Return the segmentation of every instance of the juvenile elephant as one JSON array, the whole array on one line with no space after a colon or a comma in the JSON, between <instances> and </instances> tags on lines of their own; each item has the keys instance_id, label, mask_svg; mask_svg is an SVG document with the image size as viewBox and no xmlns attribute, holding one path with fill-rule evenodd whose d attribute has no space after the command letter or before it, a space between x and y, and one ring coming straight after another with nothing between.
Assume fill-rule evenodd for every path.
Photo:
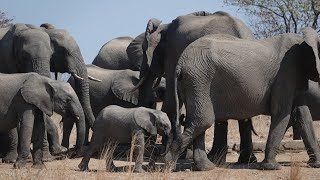
<instances>
[{"instance_id":1,"label":"juvenile elephant","mask_svg":"<svg viewBox=\"0 0 320 180\"><path fill-rule=\"evenodd\" d=\"M86 117L86 121L88 125L93 124L94 120L94 116L90 105L89 92L88 77L83 58L78 45L72 36L65 30L56 28L50 24L43 24L39 27L33 25L17 23L9 27L0 28L0 64L1 62L0 71L2 73L12 73L35 72L46 77L50 77L50 71L53 72L70 73L76 80L75 90L78 96ZM57 133L51 136L53 138L59 138ZM54 147L61 147L60 144L55 144ZM50 128L56 128L49 123L48 125L53 126ZM52 142L58 142L57 140ZM48 149L45 146L44 149Z\"/></svg>"},{"instance_id":2,"label":"juvenile elephant","mask_svg":"<svg viewBox=\"0 0 320 180\"><path fill-rule=\"evenodd\" d=\"M15 168L21 168L25 166L27 158L29 154L31 138L33 134L33 167L37 167L41 168L43 166L42 157L42 148L45 129L45 123L42 114L35 113L39 110L48 116L52 115L54 111L58 113L70 116L69 120L77 124L77 141L76 146L78 150L82 147L84 141L85 129L85 120L84 113L78 98L72 87L68 83L56 81L40 75L36 73L22 73L20 74L0 74L0 126L0 133L7 133L15 129L19 124L19 138L18 157L14 165Z\"/></svg>"},{"instance_id":3,"label":"juvenile elephant","mask_svg":"<svg viewBox=\"0 0 320 180\"><path fill-rule=\"evenodd\" d=\"M105 44L102 47L92 63L93 64L102 68L107 69L115 70L130 69L135 71L139 71L142 61L142 45L144 33L134 39L128 36L115 38L109 41ZM129 44L133 43L135 45L131 45L128 49Z\"/></svg>"},{"instance_id":4,"label":"juvenile elephant","mask_svg":"<svg viewBox=\"0 0 320 180\"><path fill-rule=\"evenodd\" d=\"M319 167L319 150L313 130L310 112L305 102L305 92L308 88L308 79L318 81L320 69L319 54L319 38L317 32L310 28L305 28L302 36L294 34L285 34L262 40L245 40L222 34L204 36L195 41L187 47L180 57L176 70L176 78L174 86L177 94L177 79L181 84L181 90L184 95L186 104L186 121L184 133L174 142L165 157L167 164L175 163L179 155L190 142L194 141L194 152L195 170L207 170L215 167L207 158L204 147L204 131L211 126L215 119L246 119L260 114L271 115L271 123L265 153L265 158L261 164L261 169L277 169L281 167L275 160L276 153L289 121L293 106L296 111L303 130L302 134L310 159L307 163L313 167ZM237 92L232 88L237 86Z\"/></svg>"},{"instance_id":5,"label":"juvenile elephant","mask_svg":"<svg viewBox=\"0 0 320 180\"><path fill-rule=\"evenodd\" d=\"M98 67L94 65L86 65L88 73L89 74L98 78L101 79L101 82L89 81L90 91L90 99L93 112L96 117L103 108L110 105L117 105L122 107L131 108L138 106L138 101L139 91L131 91L139 81L139 72L130 70L109 70ZM152 96L144 96L149 102L149 107L150 107L157 102L162 100L165 95L165 83L164 78L158 87L154 89L152 94L149 94ZM73 124L68 124L64 123L64 128L62 144L64 147L69 148L69 139ZM69 78L69 83L73 86L74 82L73 78ZM88 136L88 128L86 133Z\"/></svg>"},{"instance_id":6,"label":"juvenile elephant","mask_svg":"<svg viewBox=\"0 0 320 180\"><path fill-rule=\"evenodd\" d=\"M170 121L165 113L158 110L150 109L144 107L132 108L125 108L118 106L114 105L110 105L102 110L99 114L94 124L92 136L88 151L86 151L84 156L81 162L78 167L83 171L89 169L88 164L91 156L97 151L102 149L104 144L110 139L115 140L118 144L134 142L136 150L135 154L136 162L134 169L134 172L145 172L142 168L143 158L144 154L145 138L146 135L157 135L157 133L163 136L169 136L171 129L171 125ZM112 165L114 167L113 162Z\"/></svg>"}]
</instances>

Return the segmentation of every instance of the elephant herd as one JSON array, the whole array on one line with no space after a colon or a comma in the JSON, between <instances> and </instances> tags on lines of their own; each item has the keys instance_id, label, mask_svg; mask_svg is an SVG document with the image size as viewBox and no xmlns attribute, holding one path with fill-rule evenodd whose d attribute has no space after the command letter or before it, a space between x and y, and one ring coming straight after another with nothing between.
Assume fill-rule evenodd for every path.
<instances>
[{"instance_id":1,"label":"elephant herd","mask_svg":"<svg viewBox=\"0 0 320 180\"><path fill-rule=\"evenodd\" d=\"M83 171L89 169L88 164L91 156L102 148L111 139L121 144L133 142L137 145L135 154L136 164L134 172L144 172L142 166L146 136L163 135L162 141L163 151L160 158L165 164L165 169L174 170L179 157L189 145L193 145L193 170L203 171L213 169L218 162L213 161L217 155L221 155L224 162L226 154L222 151L227 145L227 119L238 119L241 139L241 149L238 163L252 163L257 161L253 153L251 136L253 128L250 118L262 114L271 116L271 123L265 151L265 158L259 165L260 169L272 170L282 168L275 158L282 139L288 127L293 126L295 138L302 138L309 156L308 164L312 167L320 168L320 151L311 121L320 119L318 108L320 101L319 79L320 75L320 38L316 31L308 27L303 30L302 35L289 33L259 40L255 39L250 29L239 19L221 11L213 13L201 11L177 17L169 24L161 24L160 20L153 18L148 21L145 31L135 38L127 37L118 37L104 44L91 65L85 65L78 45L69 33L50 24L43 24L39 27L28 24L17 24L0 29L0 83L0 140L2 161L12 163L17 168L24 167L32 146L33 167L41 168L45 160L52 160L54 156L67 153L70 146L69 140L72 128L76 124L77 131L75 150L76 157L84 156L78 167ZM215 131L213 149L207 154L205 150L205 131L215 123ZM60 146L58 131L50 117L55 112L61 115L63 124L63 138ZM54 72L57 80L57 72L71 74L68 83L50 79L50 72ZM181 126L181 109L184 104L186 111L183 132ZM155 109L156 102L163 102L161 111ZM94 132L89 142L89 129ZM83 154L84 146L90 146Z\"/></svg>"}]
</instances>

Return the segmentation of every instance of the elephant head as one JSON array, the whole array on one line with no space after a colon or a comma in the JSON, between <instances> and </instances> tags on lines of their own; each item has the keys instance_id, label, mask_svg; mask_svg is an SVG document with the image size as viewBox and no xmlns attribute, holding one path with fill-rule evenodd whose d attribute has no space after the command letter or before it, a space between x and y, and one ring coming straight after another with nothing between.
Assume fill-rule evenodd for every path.
<instances>
[{"instance_id":1,"label":"elephant head","mask_svg":"<svg viewBox=\"0 0 320 180\"><path fill-rule=\"evenodd\" d=\"M95 119L91 108L89 94L89 90L88 77L89 79L87 72L83 58L81 54L80 49L78 45L74 39L67 31L60 29L55 29L52 25L48 24L42 24L41 26L45 32L49 35L52 49L52 55L50 61L50 67L52 72L69 73L75 78L75 89L80 101L84 111L86 117L87 123L91 128Z\"/></svg>"},{"instance_id":2,"label":"elephant head","mask_svg":"<svg viewBox=\"0 0 320 180\"><path fill-rule=\"evenodd\" d=\"M127 50L128 56L136 46L142 48L142 60L140 71L140 78L139 82L133 90L133 91L139 88L139 91L144 92L142 93L148 96L150 92L151 94L150 87L155 86L154 87L158 86L162 78L164 71L163 66L165 42L165 35L167 30L168 24L160 25L161 21L154 19L150 19L147 26L145 33L140 35L128 46ZM148 102L141 96L139 99L139 105L148 107ZM141 52L141 49L136 48L136 52ZM135 56L139 55L140 59L141 54L134 53ZM154 85L154 79L158 79L155 85Z\"/></svg>"},{"instance_id":3,"label":"elephant head","mask_svg":"<svg viewBox=\"0 0 320 180\"><path fill-rule=\"evenodd\" d=\"M134 119L137 125L141 127L146 131L152 135L156 135L159 134L162 136L169 136L171 132L171 123L168 117L164 112L157 110L153 110L142 107L140 107L135 111L134 115Z\"/></svg>"},{"instance_id":4,"label":"elephant head","mask_svg":"<svg viewBox=\"0 0 320 180\"><path fill-rule=\"evenodd\" d=\"M66 114L73 118L68 119L74 121L65 123L75 123L77 127L77 141L76 146L80 148L83 145L85 136L85 120L84 113L78 98L71 86L67 83L52 80L34 73L29 76L25 81L21 89L21 94L23 98L27 103L35 106L49 116L51 116L54 111L62 115Z\"/></svg>"},{"instance_id":5,"label":"elephant head","mask_svg":"<svg viewBox=\"0 0 320 180\"><path fill-rule=\"evenodd\" d=\"M139 91L132 91L132 87L133 88L138 84L139 80L139 76L137 72L129 70L123 70L122 72L117 74L112 80L111 89L114 94L117 98L125 101L135 105L136 107L138 104L139 95ZM159 86L153 89L152 93L151 93L147 96L148 95L143 95L144 100L149 103L147 107L151 107L155 102L163 101L163 99L165 95L165 81L162 77L162 80Z\"/></svg>"}]
</instances>

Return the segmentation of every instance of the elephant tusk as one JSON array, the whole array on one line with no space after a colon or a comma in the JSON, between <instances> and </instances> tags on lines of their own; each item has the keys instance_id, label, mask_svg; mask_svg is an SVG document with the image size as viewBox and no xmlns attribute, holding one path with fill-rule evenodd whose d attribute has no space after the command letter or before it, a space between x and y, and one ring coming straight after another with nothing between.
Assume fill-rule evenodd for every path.
<instances>
[{"instance_id":1,"label":"elephant tusk","mask_svg":"<svg viewBox=\"0 0 320 180\"><path fill-rule=\"evenodd\" d=\"M89 75L88 74L88 79L99 82L103 81L102 80L95 78Z\"/></svg>"},{"instance_id":2,"label":"elephant tusk","mask_svg":"<svg viewBox=\"0 0 320 180\"><path fill-rule=\"evenodd\" d=\"M137 90L143 83L145 79L145 77L142 77L138 83L130 92L133 92Z\"/></svg>"},{"instance_id":3,"label":"elephant tusk","mask_svg":"<svg viewBox=\"0 0 320 180\"><path fill-rule=\"evenodd\" d=\"M80 80L84 80L85 79L79 76L75 73L72 73L72 74L76 79Z\"/></svg>"},{"instance_id":4,"label":"elephant tusk","mask_svg":"<svg viewBox=\"0 0 320 180\"><path fill-rule=\"evenodd\" d=\"M162 76L158 77L156 83L154 84L153 89L159 86L159 85L161 81L161 77Z\"/></svg>"}]
</instances>

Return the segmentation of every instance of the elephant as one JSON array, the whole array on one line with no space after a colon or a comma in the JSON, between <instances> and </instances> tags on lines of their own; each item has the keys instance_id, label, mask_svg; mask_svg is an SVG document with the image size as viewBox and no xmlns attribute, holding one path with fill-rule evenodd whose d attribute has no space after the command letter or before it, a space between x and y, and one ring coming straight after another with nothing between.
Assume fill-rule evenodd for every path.
<instances>
[{"instance_id":1,"label":"elephant","mask_svg":"<svg viewBox=\"0 0 320 180\"><path fill-rule=\"evenodd\" d=\"M111 40L104 44L95 58L92 63L93 64L102 68L107 69L115 70L130 69L134 71L140 71L140 67L142 62L142 45L144 33L134 39L131 37L126 36L124 37L119 37Z\"/></svg>"},{"instance_id":2,"label":"elephant","mask_svg":"<svg viewBox=\"0 0 320 180\"><path fill-rule=\"evenodd\" d=\"M260 164L261 169L278 169L282 167L275 159L280 143L290 119L290 115L293 109L296 111L296 116L302 129L302 135L309 158L308 164L312 167L320 167L319 156L319 151L312 124L312 118L308 107L305 101L305 92L308 88L308 79L319 82L320 63L319 58L319 38L317 32L311 28L304 28L303 36L288 33L261 40L246 40L223 34L209 35L200 38L189 45L180 56L176 69L174 85L175 89L175 101L179 101L177 91L177 81L181 82L181 91L183 95L187 113L184 133L173 141L168 152L165 156L166 165L173 167L180 153L186 148L189 143L194 142L194 166L196 170L211 170L214 166L206 156L204 144L204 131L211 126L215 119L246 119L260 114L271 115L271 123L265 151L265 158ZM238 91L233 91L236 86Z\"/></svg>"},{"instance_id":3,"label":"elephant","mask_svg":"<svg viewBox=\"0 0 320 180\"><path fill-rule=\"evenodd\" d=\"M17 23L11 26L3 28L0 28L0 63L2 64L0 68L0 73L14 73L35 72L47 77L51 77L50 72L55 72L57 79L57 73L59 72L63 73L67 72L76 78L76 87L75 89L78 96L86 117L86 124L90 126L94 123L94 117L90 104L88 78L83 58L81 54L80 49L73 37L65 30L56 28L52 25L47 23L43 24L39 27L33 25ZM51 136L56 139L57 139L59 134L55 134ZM58 144L53 145L61 149L64 149ZM52 124L48 124L48 126L52 126ZM58 132L56 130L51 132ZM93 79L95 78L89 77L89 78ZM58 142L57 140L53 142Z\"/></svg>"},{"instance_id":4,"label":"elephant","mask_svg":"<svg viewBox=\"0 0 320 180\"><path fill-rule=\"evenodd\" d=\"M131 91L139 81L139 72L130 70L109 70L101 68L91 64L86 65L87 73L102 80L101 82L89 81L90 91L90 100L93 112L95 117L97 117L100 111L107 106L112 105L116 105L128 108L138 107L138 99L139 91ZM165 95L165 80L163 79L158 87L153 90L153 94L149 97L145 96L144 98L148 99L151 103L149 104L155 104L155 102L162 101ZM64 123L63 137L62 144L64 147L69 148L69 139L73 124L68 124ZM74 79L72 77L67 81L73 86L74 84ZM88 136L88 128L86 134ZM86 135L86 139L88 138Z\"/></svg>"},{"instance_id":5,"label":"elephant","mask_svg":"<svg viewBox=\"0 0 320 180\"><path fill-rule=\"evenodd\" d=\"M190 43L203 36L211 34L223 33L233 35L233 36L245 39L255 39L250 29L240 20L224 12L220 11L213 13L202 11L178 17L169 24L162 24L158 19L150 19L147 25L145 36L145 40L142 47L143 49L143 60L140 72L139 90L141 94L146 94L151 93L151 90L156 79L164 75L166 79L167 96L163 104L163 111L166 112L169 118L172 122L173 135L174 139L180 134L179 122L175 120L175 105L173 100L174 98L174 89L173 85L175 68L181 53ZM147 104L142 97L139 101L139 105L142 106L148 105Z\"/></svg>"},{"instance_id":6,"label":"elephant","mask_svg":"<svg viewBox=\"0 0 320 180\"><path fill-rule=\"evenodd\" d=\"M305 95L305 102L309 109L312 117L313 121L320 121L320 113L319 109L320 103L320 93L318 83L309 80L308 85L309 83L309 87ZM301 138L301 130L298 123L299 115L298 116L297 111L294 106L292 111L287 129L293 126L293 139L297 140ZM218 129L215 129L215 137L220 137L213 141L221 141L218 143L224 150L227 145L227 123L222 123ZM240 132L250 131L252 128L250 123L249 125L245 125L239 126L241 140L240 147L253 147L252 142L251 134L244 134ZM226 152L217 152L209 151L213 154L208 156L209 158L216 157L220 157L220 162L221 164L225 163L226 157ZM252 153L250 154L239 154L247 157L239 157L240 160L237 162L244 162L240 159L253 159L249 162L257 161L255 157ZM245 121L238 121L242 123L248 123Z\"/></svg>"},{"instance_id":7,"label":"elephant","mask_svg":"<svg viewBox=\"0 0 320 180\"><path fill-rule=\"evenodd\" d=\"M135 154L136 162L134 169L134 172L144 172L142 167L144 152L145 140L145 136L150 134L153 135L157 135L157 133L163 136L169 136L171 129L171 123L166 114L166 113L156 110L143 107L131 108L125 108L115 105L111 105L104 108L99 114L94 124L92 137L90 145L78 167L83 171L89 169L88 164L91 156L100 149L102 149L104 144L105 144L109 138L118 143L128 143L133 142L136 150ZM112 167L116 167L113 164L112 162Z\"/></svg>"},{"instance_id":8,"label":"elephant","mask_svg":"<svg viewBox=\"0 0 320 180\"><path fill-rule=\"evenodd\" d=\"M60 82L40 75L36 73L19 73L15 74L0 74L0 87L1 91L0 98L1 102L0 107L0 133L7 133L13 130L19 126L18 139L19 139L18 156L14 166L16 168L23 168L26 164L26 160L29 155L31 139L33 139L33 168L43 168L42 156L43 136L44 138L45 128L44 115L37 113L39 110L49 116L53 115L53 111L61 114L70 116L69 120L77 124L77 132L76 149L81 151L85 136L85 118L83 110L79 100L76 94L70 84L64 82Z\"/></svg>"}]
</instances>

